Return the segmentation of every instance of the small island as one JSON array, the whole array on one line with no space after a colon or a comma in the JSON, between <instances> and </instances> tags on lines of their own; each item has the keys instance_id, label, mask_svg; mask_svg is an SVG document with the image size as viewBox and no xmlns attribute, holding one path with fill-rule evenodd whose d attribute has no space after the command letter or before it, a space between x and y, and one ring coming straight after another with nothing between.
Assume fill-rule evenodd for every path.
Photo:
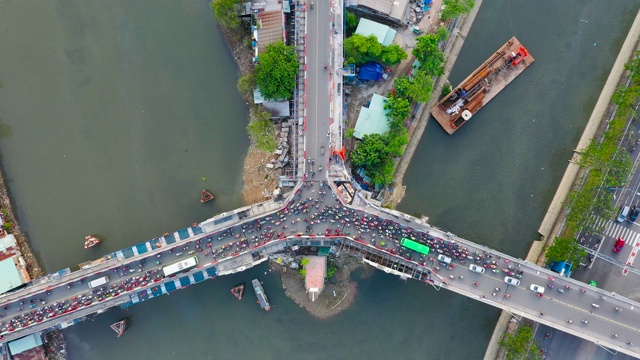
<instances>
[{"instance_id":1,"label":"small island","mask_svg":"<svg viewBox=\"0 0 640 360\"><path fill-rule=\"evenodd\" d=\"M357 291L357 283L351 279L351 272L361 267L365 270L361 277L366 277L372 272L372 268L366 266L355 257L345 254L333 254L323 253L322 247L316 251L312 251L306 254L298 254L295 250L270 261L270 269L281 273L282 285L286 295L316 318L325 319L337 315L353 304Z\"/></svg>"}]
</instances>

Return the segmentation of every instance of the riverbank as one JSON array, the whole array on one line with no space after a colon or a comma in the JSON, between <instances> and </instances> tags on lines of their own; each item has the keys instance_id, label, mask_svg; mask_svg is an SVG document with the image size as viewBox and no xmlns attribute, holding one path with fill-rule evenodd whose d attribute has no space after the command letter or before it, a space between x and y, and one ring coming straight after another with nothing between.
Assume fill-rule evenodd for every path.
<instances>
[{"instance_id":1,"label":"riverbank","mask_svg":"<svg viewBox=\"0 0 640 360\"><path fill-rule=\"evenodd\" d=\"M35 255L20 228L17 218L14 213L11 199L6 185L4 169L0 169L0 205L5 223L8 222L13 226L7 231L14 235L21 255L25 261L26 265L26 269L31 279L36 279L46 274L39 264ZM66 353L66 344L61 330L55 330L46 334L44 341L45 355L48 360L63 360L67 358Z\"/></svg>"},{"instance_id":2,"label":"riverbank","mask_svg":"<svg viewBox=\"0 0 640 360\"><path fill-rule=\"evenodd\" d=\"M394 209L401 202L405 194L405 188L403 184L403 179L412 158L424 132L427 124L431 116L429 111L439 100L439 96L448 80L448 77L455 63L469 31L482 4L483 0L476 0L474 8L466 15L459 20L461 22L450 36L450 40L448 41L444 50L445 57L444 72L442 76L438 77L434 84L430 101L421 105L416 114L417 121L409 128L410 138L403 154L398 161L396 165L396 171L393 178L394 190L386 199L386 203Z\"/></svg>"},{"instance_id":3,"label":"riverbank","mask_svg":"<svg viewBox=\"0 0 640 360\"><path fill-rule=\"evenodd\" d=\"M592 140L606 129L609 120L614 112L616 106L611 102L611 98L617 88L626 82L627 74L625 70L625 65L637 50L640 50L640 10L631 27L612 68L581 137L558 188L538 231L542 239L534 242L526 259L528 261L543 266L545 262L544 253L544 248L551 245L556 235L561 231L566 215L566 210L563 206L571 190L581 182L583 174L579 165L581 151L587 147ZM509 325L512 317L510 313L503 311L498 321L484 357L484 360L501 359L503 355L499 346L499 341L506 332L512 330Z\"/></svg>"},{"instance_id":4,"label":"riverbank","mask_svg":"<svg viewBox=\"0 0 640 360\"><path fill-rule=\"evenodd\" d=\"M369 275L373 269L365 266L359 259L349 255L340 255L332 259L337 268L336 273L332 279L325 281L325 286L322 292L315 301L311 301L305 288L304 283L304 277L296 270L272 261L270 264L270 270L280 272L283 289L287 297L303 308L310 314L315 317L321 319L326 319L334 316L342 312L347 309L354 303L357 292L357 283L351 280L351 275L353 271L360 268L365 269L361 276L363 278Z\"/></svg>"},{"instance_id":5,"label":"riverbank","mask_svg":"<svg viewBox=\"0 0 640 360\"><path fill-rule=\"evenodd\" d=\"M265 201L267 195L270 195L269 189L275 189L278 181L267 170L266 165L271 154L267 153L256 148L255 143L251 142L244 160L243 171L243 187L241 192L243 199L244 205L250 205ZM252 50L248 45L249 33L249 29L245 27L235 30L229 29L219 26L222 33L226 46L233 57L238 67L239 77L247 75L252 72L254 67ZM249 117L247 120L247 124L253 120L253 92L241 93L244 98L249 111Z\"/></svg>"}]
</instances>

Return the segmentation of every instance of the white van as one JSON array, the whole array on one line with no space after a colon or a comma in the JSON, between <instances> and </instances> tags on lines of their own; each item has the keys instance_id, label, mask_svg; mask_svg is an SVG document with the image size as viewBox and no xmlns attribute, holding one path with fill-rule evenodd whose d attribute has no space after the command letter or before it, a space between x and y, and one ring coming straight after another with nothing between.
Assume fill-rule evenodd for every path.
<instances>
[{"instance_id":1,"label":"white van","mask_svg":"<svg viewBox=\"0 0 640 360\"><path fill-rule=\"evenodd\" d=\"M508 284L515 286L519 286L520 284L520 280L517 279L509 276L506 276L504 279L504 281Z\"/></svg>"},{"instance_id":2,"label":"white van","mask_svg":"<svg viewBox=\"0 0 640 360\"><path fill-rule=\"evenodd\" d=\"M623 206L620 213L616 220L616 222L623 222L628 216L630 211L630 207L628 206Z\"/></svg>"},{"instance_id":3,"label":"white van","mask_svg":"<svg viewBox=\"0 0 640 360\"><path fill-rule=\"evenodd\" d=\"M545 288L541 286L535 284L531 284L530 286L530 290L539 294L543 294L545 290Z\"/></svg>"},{"instance_id":4,"label":"white van","mask_svg":"<svg viewBox=\"0 0 640 360\"><path fill-rule=\"evenodd\" d=\"M442 262L446 264L450 264L452 259L444 255L441 254L437 256L437 259Z\"/></svg>"},{"instance_id":5,"label":"white van","mask_svg":"<svg viewBox=\"0 0 640 360\"><path fill-rule=\"evenodd\" d=\"M99 287L108 283L109 281L109 277L107 276L103 276L105 277L98 278L93 280L88 283L89 288L94 288Z\"/></svg>"},{"instance_id":6,"label":"white van","mask_svg":"<svg viewBox=\"0 0 640 360\"><path fill-rule=\"evenodd\" d=\"M485 268L484 267L480 267L476 265L472 264L469 266L469 270L470 270L477 273L481 273L481 274L485 272Z\"/></svg>"}]
</instances>

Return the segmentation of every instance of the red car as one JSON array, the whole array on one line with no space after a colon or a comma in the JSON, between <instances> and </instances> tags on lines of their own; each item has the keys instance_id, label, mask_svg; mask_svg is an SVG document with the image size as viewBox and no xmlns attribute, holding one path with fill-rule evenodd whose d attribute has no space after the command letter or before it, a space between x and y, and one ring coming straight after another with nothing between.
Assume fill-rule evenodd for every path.
<instances>
[{"instance_id":1,"label":"red car","mask_svg":"<svg viewBox=\"0 0 640 360\"><path fill-rule=\"evenodd\" d=\"M618 238L618 239L614 245L613 250L613 252L618 253L619 253L624 246L625 244L625 240L621 239L623 238Z\"/></svg>"}]
</instances>

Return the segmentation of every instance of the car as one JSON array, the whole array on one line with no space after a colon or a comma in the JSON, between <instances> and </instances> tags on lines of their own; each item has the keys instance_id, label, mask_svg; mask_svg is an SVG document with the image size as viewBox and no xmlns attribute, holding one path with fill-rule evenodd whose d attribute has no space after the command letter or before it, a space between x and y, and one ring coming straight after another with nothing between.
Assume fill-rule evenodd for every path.
<instances>
[{"instance_id":1,"label":"car","mask_svg":"<svg viewBox=\"0 0 640 360\"><path fill-rule=\"evenodd\" d=\"M504 279L504 281L508 284L515 286L519 286L520 284L520 280L517 279L509 276L506 276Z\"/></svg>"},{"instance_id":2,"label":"car","mask_svg":"<svg viewBox=\"0 0 640 360\"><path fill-rule=\"evenodd\" d=\"M633 221L634 223L640 214L640 207L633 206L633 207L629 216L628 221L633 223Z\"/></svg>"},{"instance_id":3,"label":"car","mask_svg":"<svg viewBox=\"0 0 640 360\"><path fill-rule=\"evenodd\" d=\"M545 290L545 288L541 286L535 284L531 284L530 289L530 290L539 294L543 294Z\"/></svg>"},{"instance_id":4,"label":"car","mask_svg":"<svg viewBox=\"0 0 640 360\"><path fill-rule=\"evenodd\" d=\"M444 255L441 254L437 256L437 259L441 262L446 264L450 264L452 259Z\"/></svg>"},{"instance_id":5,"label":"car","mask_svg":"<svg viewBox=\"0 0 640 360\"><path fill-rule=\"evenodd\" d=\"M616 253L620 253L625 244L625 240L619 237L613 247L613 252Z\"/></svg>"},{"instance_id":6,"label":"car","mask_svg":"<svg viewBox=\"0 0 640 360\"><path fill-rule=\"evenodd\" d=\"M623 206L621 209L621 210L618 217L616 218L616 222L622 222L626 219L629 214L630 210L630 207L628 206Z\"/></svg>"},{"instance_id":7,"label":"car","mask_svg":"<svg viewBox=\"0 0 640 360\"><path fill-rule=\"evenodd\" d=\"M469 270L470 270L477 273L481 273L481 274L485 272L485 268L477 266L477 265L472 264L469 266Z\"/></svg>"}]
</instances>

